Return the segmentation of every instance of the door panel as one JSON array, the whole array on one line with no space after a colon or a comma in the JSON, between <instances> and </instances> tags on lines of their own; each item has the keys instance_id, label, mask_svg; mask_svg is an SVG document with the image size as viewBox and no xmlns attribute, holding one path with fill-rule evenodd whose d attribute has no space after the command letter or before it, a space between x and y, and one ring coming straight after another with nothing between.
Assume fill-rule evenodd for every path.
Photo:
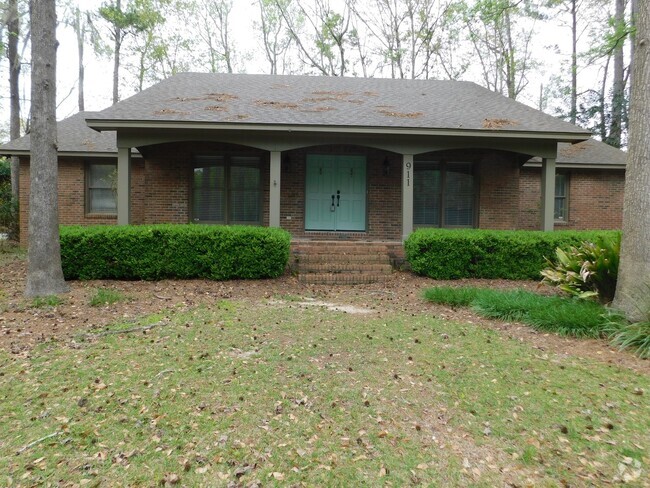
<instances>
[{"instance_id":1,"label":"door panel","mask_svg":"<svg viewBox=\"0 0 650 488\"><path fill-rule=\"evenodd\" d=\"M305 230L318 230L365 231L366 219L366 162L364 156L346 156L308 155L307 160L306 192L305 201Z\"/></svg>"}]
</instances>

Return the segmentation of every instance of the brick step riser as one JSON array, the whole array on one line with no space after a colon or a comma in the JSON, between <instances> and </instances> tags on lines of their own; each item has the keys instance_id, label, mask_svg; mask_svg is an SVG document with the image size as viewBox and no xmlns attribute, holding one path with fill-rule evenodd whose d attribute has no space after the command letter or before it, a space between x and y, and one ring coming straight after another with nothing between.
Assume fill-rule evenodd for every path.
<instances>
[{"instance_id":1,"label":"brick step riser","mask_svg":"<svg viewBox=\"0 0 650 488\"><path fill-rule=\"evenodd\" d=\"M392 273L392 266L389 264L346 264L338 263L316 264L308 264L302 263L297 266L297 270L299 274L308 273L356 273L373 272L379 274L388 274Z\"/></svg>"},{"instance_id":2,"label":"brick step riser","mask_svg":"<svg viewBox=\"0 0 650 488\"><path fill-rule=\"evenodd\" d=\"M348 275L327 275L307 274L305 275L299 275L299 282L306 284L337 285L368 284L386 281L388 275L362 275L358 276Z\"/></svg>"},{"instance_id":3,"label":"brick step riser","mask_svg":"<svg viewBox=\"0 0 650 488\"><path fill-rule=\"evenodd\" d=\"M297 254L337 254L341 253L352 254L371 254L378 253L387 254L389 249L385 246L297 246L291 248L292 253Z\"/></svg>"},{"instance_id":4,"label":"brick step riser","mask_svg":"<svg viewBox=\"0 0 650 488\"><path fill-rule=\"evenodd\" d=\"M297 265L306 264L314 265L319 264L348 264L352 265L375 264L389 264L390 260L388 256L384 255L358 256L338 255L311 255L307 256L294 257L291 262Z\"/></svg>"}]
</instances>

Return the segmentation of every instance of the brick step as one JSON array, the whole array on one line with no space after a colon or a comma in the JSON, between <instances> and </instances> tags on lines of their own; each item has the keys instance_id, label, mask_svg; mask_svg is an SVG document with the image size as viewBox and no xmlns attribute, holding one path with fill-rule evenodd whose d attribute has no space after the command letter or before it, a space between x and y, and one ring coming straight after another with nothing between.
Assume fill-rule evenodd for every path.
<instances>
[{"instance_id":1,"label":"brick step","mask_svg":"<svg viewBox=\"0 0 650 488\"><path fill-rule=\"evenodd\" d=\"M345 264L382 264L389 263L389 257L387 253L381 254L303 254L293 255L292 262L294 262L298 265L305 264L326 264L330 263Z\"/></svg>"},{"instance_id":2,"label":"brick step","mask_svg":"<svg viewBox=\"0 0 650 488\"><path fill-rule=\"evenodd\" d=\"M368 274L364 273L360 274L340 274L324 273L320 274L316 273L309 273L305 274L299 274L298 279L300 283L309 284L347 285L360 284L366 284L386 281L389 275L385 274Z\"/></svg>"},{"instance_id":3,"label":"brick step","mask_svg":"<svg viewBox=\"0 0 650 488\"><path fill-rule=\"evenodd\" d=\"M383 263L344 263L338 262L316 263L299 263L297 269L299 274L316 273L327 273L338 274L342 273L355 274L365 273L382 274L388 274L392 273L392 266L387 261L385 257Z\"/></svg>"},{"instance_id":4,"label":"brick step","mask_svg":"<svg viewBox=\"0 0 650 488\"><path fill-rule=\"evenodd\" d=\"M292 252L298 254L371 254L378 253L385 254L389 251L386 245L356 245L320 246L312 245L308 246L302 245L292 247Z\"/></svg>"}]
</instances>

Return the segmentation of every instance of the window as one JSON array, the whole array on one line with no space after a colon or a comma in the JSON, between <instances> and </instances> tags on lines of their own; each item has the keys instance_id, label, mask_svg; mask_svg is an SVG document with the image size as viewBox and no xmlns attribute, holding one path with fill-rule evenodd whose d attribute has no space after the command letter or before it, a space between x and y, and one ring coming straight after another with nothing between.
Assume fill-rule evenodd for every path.
<instances>
[{"instance_id":1,"label":"window","mask_svg":"<svg viewBox=\"0 0 650 488\"><path fill-rule=\"evenodd\" d=\"M192 221L199 223L250 224L261 224L261 203L262 199L260 157L232 156L200 156L195 159L193 170L192 203Z\"/></svg>"},{"instance_id":2,"label":"window","mask_svg":"<svg viewBox=\"0 0 650 488\"><path fill-rule=\"evenodd\" d=\"M116 191L117 163L90 163L87 165L86 178L86 212L98 214L116 214L117 210Z\"/></svg>"},{"instance_id":3,"label":"window","mask_svg":"<svg viewBox=\"0 0 650 488\"><path fill-rule=\"evenodd\" d=\"M555 178L555 192L554 215L554 220L558 222L568 222L568 175L563 173L556 173Z\"/></svg>"},{"instance_id":4,"label":"window","mask_svg":"<svg viewBox=\"0 0 650 488\"><path fill-rule=\"evenodd\" d=\"M444 227L473 227L475 218L475 181L472 164L464 162L444 162L422 161L415 162L414 175L414 225L419 226Z\"/></svg>"}]
</instances>

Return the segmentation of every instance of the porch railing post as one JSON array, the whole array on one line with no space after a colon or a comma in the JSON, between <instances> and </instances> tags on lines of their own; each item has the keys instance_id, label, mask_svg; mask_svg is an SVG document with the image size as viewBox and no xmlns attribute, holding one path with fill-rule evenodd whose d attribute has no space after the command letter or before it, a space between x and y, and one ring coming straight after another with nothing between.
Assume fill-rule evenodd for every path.
<instances>
[{"instance_id":1,"label":"porch railing post","mask_svg":"<svg viewBox=\"0 0 650 488\"><path fill-rule=\"evenodd\" d=\"M542 162L541 213L541 230L546 231L554 231L554 216L555 194L555 170L556 162L555 158L543 158Z\"/></svg>"},{"instance_id":2,"label":"porch railing post","mask_svg":"<svg viewBox=\"0 0 650 488\"><path fill-rule=\"evenodd\" d=\"M131 197L130 193L131 181L131 147L118 147L117 183L117 221L118 225L127 225L131 223L131 207L130 203Z\"/></svg>"},{"instance_id":3,"label":"porch railing post","mask_svg":"<svg viewBox=\"0 0 650 488\"><path fill-rule=\"evenodd\" d=\"M269 193L269 227L280 227L280 211L281 189L281 151L271 151L270 156L270 177L269 182L270 186Z\"/></svg>"},{"instance_id":4,"label":"porch railing post","mask_svg":"<svg viewBox=\"0 0 650 488\"><path fill-rule=\"evenodd\" d=\"M413 231L413 183L414 179L413 162L414 158L412 154L403 154L402 175L402 239L404 242Z\"/></svg>"}]
</instances>

